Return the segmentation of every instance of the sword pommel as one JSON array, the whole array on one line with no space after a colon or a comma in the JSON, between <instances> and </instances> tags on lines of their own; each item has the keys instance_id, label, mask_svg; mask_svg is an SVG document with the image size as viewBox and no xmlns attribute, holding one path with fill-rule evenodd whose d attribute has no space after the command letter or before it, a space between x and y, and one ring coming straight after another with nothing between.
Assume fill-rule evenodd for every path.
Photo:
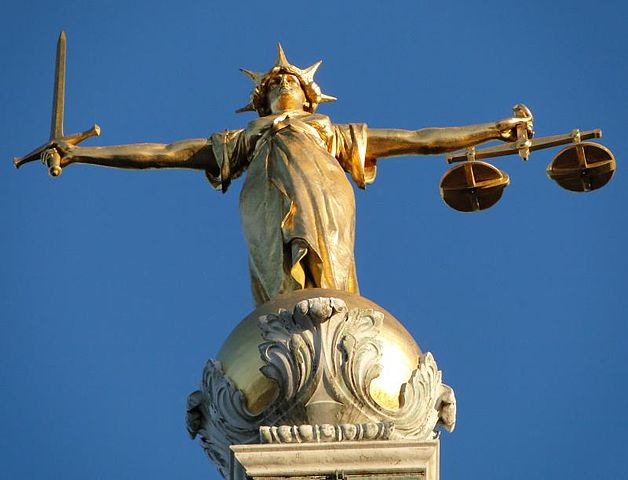
<instances>
[{"instance_id":1,"label":"sword pommel","mask_svg":"<svg viewBox=\"0 0 628 480\"><path fill-rule=\"evenodd\" d=\"M61 157L57 150L53 149L50 149L43 153L42 159L49 168L49 174L54 177L58 176L62 173L62 169L60 165L61 161Z\"/></svg>"}]
</instances>

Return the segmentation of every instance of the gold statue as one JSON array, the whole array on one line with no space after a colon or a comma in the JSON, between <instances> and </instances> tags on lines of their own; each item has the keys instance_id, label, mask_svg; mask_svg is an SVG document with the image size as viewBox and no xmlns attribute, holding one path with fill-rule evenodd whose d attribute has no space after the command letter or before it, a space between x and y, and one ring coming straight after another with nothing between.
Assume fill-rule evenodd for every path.
<instances>
[{"instance_id":1,"label":"gold statue","mask_svg":"<svg viewBox=\"0 0 628 480\"><path fill-rule=\"evenodd\" d=\"M63 136L63 77L65 70L65 36L58 52L56 89L51 140L39 149L16 161L16 166L41 156L55 177L70 164L79 163L134 169L157 168L190 168L204 171L213 187L225 193L232 180L248 171L240 196L241 218L248 247L253 296L258 305L281 293L304 288L316 287L358 292L354 255L355 199L346 172L361 189L375 180L377 159L400 155L439 154L471 147L490 140L517 141L524 133L526 139L532 135L532 116L528 113L496 122L460 127L419 129L415 131L371 128L364 124L333 124L328 116L316 113L318 104L336 99L323 94L313 78L320 62L302 70L289 63L280 44L275 64L266 73L243 72L255 82L250 103L239 111L255 110L260 115L243 129L213 134L208 138L186 140L167 145L150 143L100 147L77 147L76 143L99 132L97 127L82 134Z\"/></svg>"}]
</instances>

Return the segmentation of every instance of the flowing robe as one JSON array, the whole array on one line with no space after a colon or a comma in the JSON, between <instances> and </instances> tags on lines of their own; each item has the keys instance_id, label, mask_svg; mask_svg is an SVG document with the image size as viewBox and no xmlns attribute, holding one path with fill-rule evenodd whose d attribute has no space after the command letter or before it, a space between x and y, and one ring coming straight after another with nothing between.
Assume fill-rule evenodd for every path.
<instances>
[{"instance_id":1,"label":"flowing robe","mask_svg":"<svg viewBox=\"0 0 628 480\"><path fill-rule=\"evenodd\" d=\"M226 191L232 179L248 171L240 196L241 221L249 251L249 263L253 294L256 304L261 304L281 293L303 288L326 288L358 292L354 256L355 204L354 193L346 175L347 171L360 188L373 181L376 173L375 161L366 158L366 124L333 125L327 116L302 112L291 113L265 116L252 121L246 129L222 132L211 136L210 141L219 169L218 175L207 172L208 179L215 188Z\"/></svg>"}]
</instances>

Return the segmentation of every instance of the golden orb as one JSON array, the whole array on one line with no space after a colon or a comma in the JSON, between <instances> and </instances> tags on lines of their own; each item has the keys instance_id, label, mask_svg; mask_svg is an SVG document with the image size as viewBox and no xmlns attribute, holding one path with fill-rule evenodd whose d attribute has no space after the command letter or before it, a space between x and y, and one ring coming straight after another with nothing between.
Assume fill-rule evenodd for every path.
<instances>
[{"instance_id":1,"label":"golden orb","mask_svg":"<svg viewBox=\"0 0 628 480\"><path fill-rule=\"evenodd\" d=\"M421 351L413 338L398 320L380 306L359 295L341 291L325 289L305 289L278 296L257 308L240 322L224 343L216 358L221 362L224 373L245 396L247 406L250 412L256 414L261 412L271 405L278 395L278 388L275 382L262 374L260 369L263 365L258 347L264 340L257 322L260 316L275 313L282 309L292 311L299 301L318 297L337 298L344 301L348 308L371 309L381 312L385 317L378 338L382 346L380 363L382 367L380 375L372 381L370 388L371 395L381 406L396 411L399 407L399 397L401 386L408 381L412 373L416 369Z\"/></svg>"}]
</instances>

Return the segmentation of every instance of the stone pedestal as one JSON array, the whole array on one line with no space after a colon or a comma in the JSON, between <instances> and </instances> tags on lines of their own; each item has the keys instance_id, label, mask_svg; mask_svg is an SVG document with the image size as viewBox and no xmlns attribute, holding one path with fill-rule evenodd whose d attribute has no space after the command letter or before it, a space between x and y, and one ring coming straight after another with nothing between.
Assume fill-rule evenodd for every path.
<instances>
[{"instance_id":1,"label":"stone pedestal","mask_svg":"<svg viewBox=\"0 0 628 480\"><path fill-rule=\"evenodd\" d=\"M233 464L231 480L251 479L256 480L301 480L309 479L386 480L439 480L439 441L380 441L263 445L235 445L231 447Z\"/></svg>"},{"instance_id":2,"label":"stone pedestal","mask_svg":"<svg viewBox=\"0 0 628 480\"><path fill-rule=\"evenodd\" d=\"M380 306L358 295L324 289L309 289L280 296L257 308L238 325L222 347L217 360L208 360L200 388L188 397L187 426L192 437L199 436L202 446L226 479L262 478L266 479L331 478L405 478L438 479L438 429L454 430L456 408L453 390L442 382L442 375L432 354L422 351L400 322Z\"/></svg>"}]
</instances>

